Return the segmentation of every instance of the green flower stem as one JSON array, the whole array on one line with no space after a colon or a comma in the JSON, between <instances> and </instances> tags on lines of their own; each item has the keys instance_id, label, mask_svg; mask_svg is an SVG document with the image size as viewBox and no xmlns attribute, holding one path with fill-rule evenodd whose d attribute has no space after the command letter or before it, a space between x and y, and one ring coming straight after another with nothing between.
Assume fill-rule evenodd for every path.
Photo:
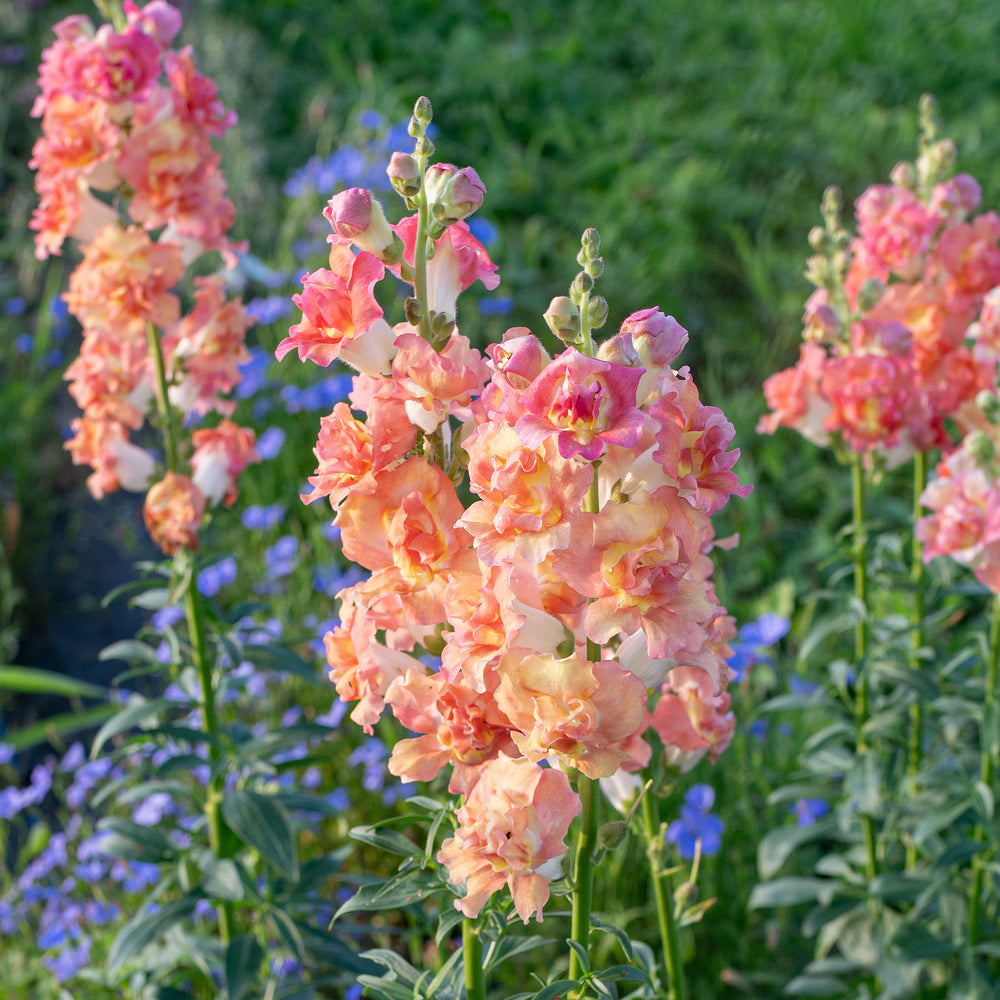
<instances>
[{"instance_id":1,"label":"green flower stem","mask_svg":"<svg viewBox=\"0 0 1000 1000\"><path fill-rule=\"evenodd\" d=\"M995 771L994 748L992 738L993 719L997 706L997 687L1000 682L1000 595L995 595L993 601L987 669L983 706L983 724L980 736L980 779L992 791ZM968 930L970 947L974 947L979 943L983 885L985 864L981 853L975 858L968 907ZM980 841L985 841L985 832L981 824L977 824L973 839Z\"/></svg>"},{"instance_id":2,"label":"green flower stem","mask_svg":"<svg viewBox=\"0 0 1000 1000\"><path fill-rule=\"evenodd\" d=\"M921 544L914 531L912 540L910 580L912 587L912 620L910 668L916 672L922 669L920 654L924 641L923 621L924 617L924 570ZM907 764L909 780L908 794L914 794L916 779L921 766L924 723L924 701L918 694L910 709L910 721L907 751ZM914 527L922 512L920 500L926 486L927 474L927 454L919 451L914 459L913 492L913 519ZM916 863L916 846L911 842L906 845L906 864L909 869Z\"/></svg>"},{"instance_id":3,"label":"green flower stem","mask_svg":"<svg viewBox=\"0 0 1000 1000\"><path fill-rule=\"evenodd\" d=\"M202 695L203 730L211 737L208 743L210 776L205 807L210 847L217 858L226 857L223 840L222 798L224 777L220 770L221 754L218 737L219 728L211 663L208 655L201 595L197 589L197 579L189 552L182 550L175 558L175 566L179 573L186 576L185 597L185 611L192 647L192 653ZM221 941L225 946L234 935L234 914L232 901L220 900L217 905Z\"/></svg>"},{"instance_id":4,"label":"green flower stem","mask_svg":"<svg viewBox=\"0 0 1000 1000\"><path fill-rule=\"evenodd\" d=\"M430 313L427 292L427 255L428 209L426 192L423 185L423 179L426 168L428 155L417 152L417 159L421 180L421 188L418 205L418 221L414 249L414 293L421 306L421 313L419 328L421 337L431 344L433 339L430 321Z\"/></svg>"},{"instance_id":5,"label":"green flower stem","mask_svg":"<svg viewBox=\"0 0 1000 1000\"><path fill-rule=\"evenodd\" d=\"M667 978L667 1000L686 1000L686 989L683 972L679 933L674 913L671 875L662 869L664 846L662 832L654 814L654 808L651 795L645 794L641 802L645 835L660 936Z\"/></svg>"},{"instance_id":6,"label":"green flower stem","mask_svg":"<svg viewBox=\"0 0 1000 1000\"><path fill-rule=\"evenodd\" d=\"M594 874L594 859L598 844L600 791L598 780L579 774L578 792L581 800L581 814L574 861L573 877L574 881L571 927L571 938L577 942L589 953ZM569 979L580 979L585 972L579 957L575 951L571 951L569 963ZM599 651L596 660L600 659Z\"/></svg>"},{"instance_id":7,"label":"green flower stem","mask_svg":"<svg viewBox=\"0 0 1000 1000\"><path fill-rule=\"evenodd\" d=\"M154 325L147 321L146 326L148 351L153 361L156 379L158 407L163 423L164 444L167 468L172 472L176 472L178 467L178 453L174 409L169 400L165 366L161 342Z\"/></svg>"},{"instance_id":8,"label":"green flower stem","mask_svg":"<svg viewBox=\"0 0 1000 1000\"><path fill-rule=\"evenodd\" d=\"M857 753L860 757L868 752L867 740L864 729L869 717L867 665L866 661L868 649L867 564L867 531L865 521L865 501L864 474L859 453L851 452L853 526L852 539L852 555L854 570L855 596L859 605L859 615L855 630L855 649L856 687L855 712ZM867 859L866 874L869 881L875 878L878 872L874 824L871 817L863 814L861 819Z\"/></svg>"},{"instance_id":9,"label":"green flower stem","mask_svg":"<svg viewBox=\"0 0 1000 1000\"><path fill-rule=\"evenodd\" d=\"M462 922L463 942L463 955L466 991L466 1000L485 1000L486 996L485 980L482 962L482 944L479 936L477 922L466 917Z\"/></svg>"}]
</instances>

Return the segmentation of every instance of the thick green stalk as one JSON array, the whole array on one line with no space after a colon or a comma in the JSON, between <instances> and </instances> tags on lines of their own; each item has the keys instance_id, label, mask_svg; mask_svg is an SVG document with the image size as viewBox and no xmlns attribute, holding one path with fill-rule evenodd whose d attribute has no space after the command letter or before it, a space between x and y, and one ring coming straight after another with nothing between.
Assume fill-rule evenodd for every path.
<instances>
[{"instance_id":1,"label":"thick green stalk","mask_svg":"<svg viewBox=\"0 0 1000 1000\"><path fill-rule=\"evenodd\" d=\"M166 464L169 471L176 472L178 465L178 453L174 409L169 400L165 366L161 342L153 323L147 322L146 326L148 351L153 361L156 379L158 407L163 424L165 456Z\"/></svg>"},{"instance_id":2,"label":"thick green stalk","mask_svg":"<svg viewBox=\"0 0 1000 1000\"><path fill-rule=\"evenodd\" d=\"M427 197L423 182L428 156L418 152L417 157L421 180L421 191L419 196L417 229L414 248L414 293L421 306L421 315L419 325L420 334L428 343L432 342L432 334L427 289L427 252L428 212Z\"/></svg>"},{"instance_id":3,"label":"thick green stalk","mask_svg":"<svg viewBox=\"0 0 1000 1000\"><path fill-rule=\"evenodd\" d=\"M997 687L1000 682L1000 595L994 595L993 603L983 706L983 724L980 735L980 780L992 791L995 771L994 750L992 737L993 719L997 706ZM983 883L985 864L981 854L974 859L973 877L969 896L968 913L969 943L971 948L979 943ZM986 838L981 824L977 824L973 839L981 841Z\"/></svg>"},{"instance_id":4,"label":"thick green stalk","mask_svg":"<svg viewBox=\"0 0 1000 1000\"><path fill-rule=\"evenodd\" d=\"M215 691L211 663L207 648L201 595L197 589L197 577L191 564L190 553L182 550L174 559L178 571L186 576L185 611L192 648L192 653L200 687L203 731L209 735L208 747L210 771L205 808L210 847L217 858L226 857L222 836L223 824L221 809L224 784L224 778L220 770L219 726L215 700ZM223 944L228 944L234 934L234 922L232 901L220 900L217 905L220 933Z\"/></svg>"},{"instance_id":5,"label":"thick green stalk","mask_svg":"<svg viewBox=\"0 0 1000 1000\"><path fill-rule=\"evenodd\" d=\"M573 878L574 882L571 927L572 940L578 942L589 954L594 874L594 860L598 842L600 792L598 781L580 774L578 788L581 804L581 813L574 860ZM570 952L569 979L580 979L584 973L581 961L575 950Z\"/></svg>"},{"instance_id":6,"label":"thick green stalk","mask_svg":"<svg viewBox=\"0 0 1000 1000\"><path fill-rule=\"evenodd\" d=\"M686 988L684 979L679 934L673 907L673 893L671 876L662 869L664 845L662 832L656 819L651 795L643 795L642 808L644 829L660 937L667 978L666 1000L686 1000Z\"/></svg>"},{"instance_id":7,"label":"thick green stalk","mask_svg":"<svg viewBox=\"0 0 1000 1000\"><path fill-rule=\"evenodd\" d=\"M912 540L910 579L912 590L912 628L911 635L910 668L916 672L922 669L920 653L924 640L923 620L924 616L924 572L921 543L914 530ZM916 781L921 766L924 722L924 702L919 693L910 707L910 723L908 736L907 763L909 782L908 794L914 794ZM913 492L913 526L922 514L921 497L926 486L927 472L927 454L919 451L914 459ZM907 868L911 868L916 862L916 847L912 842L907 844L906 855Z\"/></svg>"},{"instance_id":8,"label":"thick green stalk","mask_svg":"<svg viewBox=\"0 0 1000 1000\"><path fill-rule=\"evenodd\" d=\"M482 945L476 921L466 918L462 923L463 939L463 954L466 994L467 1000L485 1000L486 996L485 980L482 962Z\"/></svg>"},{"instance_id":9,"label":"thick green stalk","mask_svg":"<svg viewBox=\"0 0 1000 1000\"><path fill-rule=\"evenodd\" d=\"M868 752L867 739L864 729L869 717L867 665L866 661L868 649L867 562L867 530L865 520L865 504L864 473L859 453L852 453L852 506L853 514L852 555L854 570L854 590L858 605L858 620L855 627L855 691L856 746L859 757ZM866 874L869 881L875 878L878 872L874 824L872 818L866 814L862 814L861 819L867 859Z\"/></svg>"}]
</instances>

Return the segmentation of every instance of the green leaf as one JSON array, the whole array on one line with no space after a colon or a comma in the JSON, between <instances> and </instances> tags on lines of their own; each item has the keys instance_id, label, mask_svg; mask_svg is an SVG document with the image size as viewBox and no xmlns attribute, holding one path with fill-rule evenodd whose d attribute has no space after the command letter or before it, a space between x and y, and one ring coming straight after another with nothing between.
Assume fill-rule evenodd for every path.
<instances>
[{"instance_id":1,"label":"green leaf","mask_svg":"<svg viewBox=\"0 0 1000 1000\"><path fill-rule=\"evenodd\" d=\"M791 980L784 988L783 993L792 996L818 997L843 996L847 990L847 984L841 979L831 976L820 976L800 975Z\"/></svg>"},{"instance_id":2,"label":"green leaf","mask_svg":"<svg viewBox=\"0 0 1000 1000\"><path fill-rule=\"evenodd\" d=\"M913 833L913 839L919 845L929 837L937 833L943 829L951 827L959 817L974 805L970 797L957 802L931 810L918 824Z\"/></svg>"},{"instance_id":3,"label":"green leaf","mask_svg":"<svg viewBox=\"0 0 1000 1000\"><path fill-rule=\"evenodd\" d=\"M132 639L115 642L101 650L97 657L102 661L120 660L130 663L143 663L161 670L165 669L163 664L159 659L156 650L147 643Z\"/></svg>"},{"instance_id":4,"label":"green leaf","mask_svg":"<svg viewBox=\"0 0 1000 1000\"><path fill-rule=\"evenodd\" d=\"M989 844L982 841L970 840L968 839L952 845L936 859L934 867L939 871L950 867L955 864L962 865L978 854L991 848Z\"/></svg>"},{"instance_id":5,"label":"green leaf","mask_svg":"<svg viewBox=\"0 0 1000 1000\"><path fill-rule=\"evenodd\" d=\"M162 698L148 701L144 700L137 700L106 721L98 732L91 747L90 759L97 759L105 743L112 738L137 726L171 706L171 702Z\"/></svg>"},{"instance_id":6,"label":"green leaf","mask_svg":"<svg viewBox=\"0 0 1000 1000\"><path fill-rule=\"evenodd\" d=\"M209 898L237 902L245 899L246 891L238 867L232 859L221 859L209 854L202 868L201 888Z\"/></svg>"},{"instance_id":7,"label":"green leaf","mask_svg":"<svg viewBox=\"0 0 1000 1000\"><path fill-rule=\"evenodd\" d=\"M649 982L649 978L647 974L644 970L628 965L621 964L609 967L597 974L598 978L611 981L616 980L623 980L631 982Z\"/></svg>"},{"instance_id":8,"label":"green leaf","mask_svg":"<svg viewBox=\"0 0 1000 1000\"><path fill-rule=\"evenodd\" d=\"M226 949L225 962L225 975L228 994L228 1000L242 1000L249 990L258 983L260 968L264 958L264 952L256 937L251 934L241 934L232 939Z\"/></svg>"},{"instance_id":9,"label":"green leaf","mask_svg":"<svg viewBox=\"0 0 1000 1000\"><path fill-rule=\"evenodd\" d=\"M435 942L440 946L445 939L448 938L457 926L462 923L464 916L462 912L452 908L443 908L439 918L439 923L435 937ZM484 962L484 968L487 967Z\"/></svg>"},{"instance_id":10,"label":"green leaf","mask_svg":"<svg viewBox=\"0 0 1000 1000\"><path fill-rule=\"evenodd\" d=\"M827 905L832 899L837 886L829 880L803 877L785 877L774 881L757 884L752 890L748 906L753 909L792 905L805 902L819 902Z\"/></svg>"},{"instance_id":11,"label":"green leaf","mask_svg":"<svg viewBox=\"0 0 1000 1000\"><path fill-rule=\"evenodd\" d=\"M384 881L363 886L348 900L340 907L335 915L334 920L347 913L362 910L380 910L402 908L422 900L443 889L442 885L427 872L417 867L397 874Z\"/></svg>"},{"instance_id":12,"label":"green leaf","mask_svg":"<svg viewBox=\"0 0 1000 1000\"><path fill-rule=\"evenodd\" d=\"M758 869L762 878L770 879L779 871L787 858L797 847L815 840L836 836L838 832L836 817L827 816L808 826L786 826L773 829L764 836L758 845L757 857Z\"/></svg>"},{"instance_id":13,"label":"green leaf","mask_svg":"<svg viewBox=\"0 0 1000 1000\"><path fill-rule=\"evenodd\" d=\"M899 957L905 962L932 960L942 958L955 952L957 948L951 942L937 938L921 925L911 921L903 921L896 929L888 942L890 949L898 951Z\"/></svg>"},{"instance_id":14,"label":"green leaf","mask_svg":"<svg viewBox=\"0 0 1000 1000\"><path fill-rule=\"evenodd\" d=\"M532 1000L557 1000L557 998L565 998L571 990L575 990L581 985L579 981L575 980L560 980L546 985L543 989L534 994Z\"/></svg>"},{"instance_id":15,"label":"green leaf","mask_svg":"<svg viewBox=\"0 0 1000 1000\"><path fill-rule=\"evenodd\" d=\"M391 829L380 829L375 826L356 826L349 831L349 835L354 839L380 848L392 854L412 858L422 857L424 853L423 848L419 847L398 831Z\"/></svg>"},{"instance_id":16,"label":"green leaf","mask_svg":"<svg viewBox=\"0 0 1000 1000\"><path fill-rule=\"evenodd\" d=\"M176 856L176 850L164 833L155 827L148 827L120 817L102 817L97 824L98 830L112 832L101 840L101 849L112 855L131 860L136 860L156 864L171 860Z\"/></svg>"},{"instance_id":17,"label":"green leaf","mask_svg":"<svg viewBox=\"0 0 1000 1000\"><path fill-rule=\"evenodd\" d=\"M303 924L296 924L303 943L304 959L312 967L319 965L354 975L368 974L373 975L378 973L379 967L373 962L353 950L338 937L328 931Z\"/></svg>"},{"instance_id":18,"label":"green leaf","mask_svg":"<svg viewBox=\"0 0 1000 1000\"><path fill-rule=\"evenodd\" d=\"M994 796L992 790L987 784L980 780L976 782L973 791L974 800L979 814L984 820L989 821L993 819L995 806Z\"/></svg>"},{"instance_id":19,"label":"green leaf","mask_svg":"<svg viewBox=\"0 0 1000 1000\"><path fill-rule=\"evenodd\" d=\"M529 952L552 943L552 939L538 935L502 935L492 942L484 957L483 963L484 969L489 969L504 963L514 956ZM573 946L579 947L578 942L566 942ZM590 967L584 964L584 968Z\"/></svg>"},{"instance_id":20,"label":"green leaf","mask_svg":"<svg viewBox=\"0 0 1000 1000\"><path fill-rule=\"evenodd\" d=\"M138 594L130 600L130 604L134 606L147 610L159 610L170 602L168 589L163 587L157 587L148 589Z\"/></svg>"},{"instance_id":21,"label":"green leaf","mask_svg":"<svg viewBox=\"0 0 1000 1000\"><path fill-rule=\"evenodd\" d=\"M283 646L267 644L243 645L242 650L243 659L248 660L261 668L294 675L314 683L318 682L320 675L316 669L293 651Z\"/></svg>"},{"instance_id":22,"label":"green leaf","mask_svg":"<svg viewBox=\"0 0 1000 1000\"><path fill-rule=\"evenodd\" d=\"M118 706L111 704L103 704L78 712L69 712L48 718L20 729L5 734L3 741L19 751L23 751L52 740L53 736L66 737L82 731L91 729L118 711Z\"/></svg>"},{"instance_id":23,"label":"green leaf","mask_svg":"<svg viewBox=\"0 0 1000 1000\"><path fill-rule=\"evenodd\" d=\"M887 872L875 877L869 884L869 892L875 897L894 903L915 901L923 891L933 883L930 879L916 877L895 872Z\"/></svg>"},{"instance_id":24,"label":"green leaf","mask_svg":"<svg viewBox=\"0 0 1000 1000\"><path fill-rule=\"evenodd\" d=\"M108 689L103 687L58 673L42 669L12 665L1 665L0 670L0 691L14 691L22 693L41 695L46 694L67 697L84 697L104 699L108 698Z\"/></svg>"},{"instance_id":25,"label":"green leaf","mask_svg":"<svg viewBox=\"0 0 1000 1000\"><path fill-rule=\"evenodd\" d=\"M194 911L197 900L190 895L161 906L156 912L141 912L127 922L118 933L111 946L107 960L108 975L115 976L125 963L138 956L143 949L164 935L171 927L190 916Z\"/></svg>"},{"instance_id":26,"label":"green leaf","mask_svg":"<svg viewBox=\"0 0 1000 1000\"><path fill-rule=\"evenodd\" d=\"M246 790L237 789L224 793L222 801L222 815L229 827L248 845L254 848L266 862L291 879L298 879L298 856L295 835L286 811L273 797Z\"/></svg>"}]
</instances>

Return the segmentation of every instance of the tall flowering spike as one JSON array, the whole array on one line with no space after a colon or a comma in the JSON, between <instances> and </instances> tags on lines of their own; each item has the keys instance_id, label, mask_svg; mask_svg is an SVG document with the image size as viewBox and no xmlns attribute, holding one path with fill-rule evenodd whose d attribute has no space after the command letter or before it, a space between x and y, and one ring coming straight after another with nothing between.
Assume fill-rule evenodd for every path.
<instances>
[{"instance_id":1,"label":"tall flowering spike","mask_svg":"<svg viewBox=\"0 0 1000 1000\"><path fill-rule=\"evenodd\" d=\"M56 42L44 52L33 114L41 117L42 134L31 156L40 203L31 222L39 258L60 252L67 237L81 241L82 261L71 276L65 302L84 328L81 352L66 373L72 396L84 411L67 446L75 462L94 468L87 485L96 497L120 488L143 491L159 476L146 499L145 516L150 532L166 554L196 547L199 522L207 506L233 503L239 471L256 457L252 432L225 421L216 428L204 427L183 442L166 435L166 473L150 453L129 440L156 406L168 429L214 411L228 417L236 404L224 396L239 383L239 368L248 358L243 336L251 322L238 302L226 300L224 279L218 275L197 279L193 310L182 317L178 287L194 258L213 250L232 265L235 251L227 236L234 214L211 139L223 134L237 119L222 105L213 81L197 73L191 49L169 50L181 26L181 14L164 0L155 0L141 8L128 0L121 31L76 15L55 25Z\"/></svg>"},{"instance_id":2,"label":"tall flowering spike","mask_svg":"<svg viewBox=\"0 0 1000 1000\"><path fill-rule=\"evenodd\" d=\"M826 226L809 235L815 250L806 273L817 287L805 306L803 350L797 365L767 379L764 389L770 411L760 422L757 430L771 434L779 425L792 427L814 442L862 454L867 464L897 465L915 453L954 445L952 425L964 434L967 414L978 391L996 384L996 359L971 350L965 341L978 330L975 322L989 290L1000 282L1000 220L993 211L974 215L980 195L977 183L967 175L950 176L955 148L946 140L937 140L926 121L921 153L914 164L899 164L892 172L892 183L872 186L855 202L856 234L852 236L840 225L837 200L829 196L824 203Z\"/></svg>"},{"instance_id":3,"label":"tall flowering spike","mask_svg":"<svg viewBox=\"0 0 1000 1000\"><path fill-rule=\"evenodd\" d=\"M461 913L478 916L494 892L507 888L520 917L540 916L580 805L565 771L580 771L580 780L609 779L643 769L653 752L645 738L656 703L677 693L662 689L670 672L693 674L694 687L725 719L708 737L719 752L726 715L722 700L735 627L713 593L711 551L730 543L716 541L709 517L734 495L746 495L734 472L733 429L720 410L702 404L689 371L671 367L688 337L678 322L652 307L632 314L606 345L594 343L610 307L591 292L604 267L597 231L585 231L570 294L553 300L545 319L570 346L554 360L528 328L508 329L500 343L489 345L483 355L457 330L457 297L477 280L490 290L497 285L496 267L461 217L479 207L485 189L473 170L430 161L430 102L418 101L409 129L413 152L396 152L387 171L409 214L391 228L368 191L352 188L333 196L324 213L333 230L330 269L310 275L297 301L304 318L278 347L324 365L338 357L358 368L349 403L339 403L321 420L310 500L326 496L335 510L344 554L371 572L339 594L341 622L325 636L331 679L341 700L353 703L352 718L370 732L387 707L410 733L393 747L388 769L405 781L430 781L449 771L449 791L465 798L456 811L457 829L438 851ZM383 318L375 291L384 269L407 285L405 322L391 330ZM711 723L698 717L697 733L709 733Z\"/></svg>"}]
</instances>

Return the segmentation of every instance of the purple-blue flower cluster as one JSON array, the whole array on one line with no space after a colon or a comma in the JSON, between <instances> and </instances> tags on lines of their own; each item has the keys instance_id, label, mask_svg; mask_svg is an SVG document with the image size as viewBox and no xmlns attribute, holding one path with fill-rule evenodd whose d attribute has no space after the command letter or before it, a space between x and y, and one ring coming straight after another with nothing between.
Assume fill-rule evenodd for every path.
<instances>
[{"instance_id":1,"label":"purple-blue flower cluster","mask_svg":"<svg viewBox=\"0 0 1000 1000\"><path fill-rule=\"evenodd\" d=\"M670 824L666 833L666 840L675 846L682 859L693 860L698 852L703 856L711 856L717 853L720 847L724 824L719 816L711 812L715 799L714 789L708 784L695 784L687 791L679 818Z\"/></svg>"}]
</instances>

